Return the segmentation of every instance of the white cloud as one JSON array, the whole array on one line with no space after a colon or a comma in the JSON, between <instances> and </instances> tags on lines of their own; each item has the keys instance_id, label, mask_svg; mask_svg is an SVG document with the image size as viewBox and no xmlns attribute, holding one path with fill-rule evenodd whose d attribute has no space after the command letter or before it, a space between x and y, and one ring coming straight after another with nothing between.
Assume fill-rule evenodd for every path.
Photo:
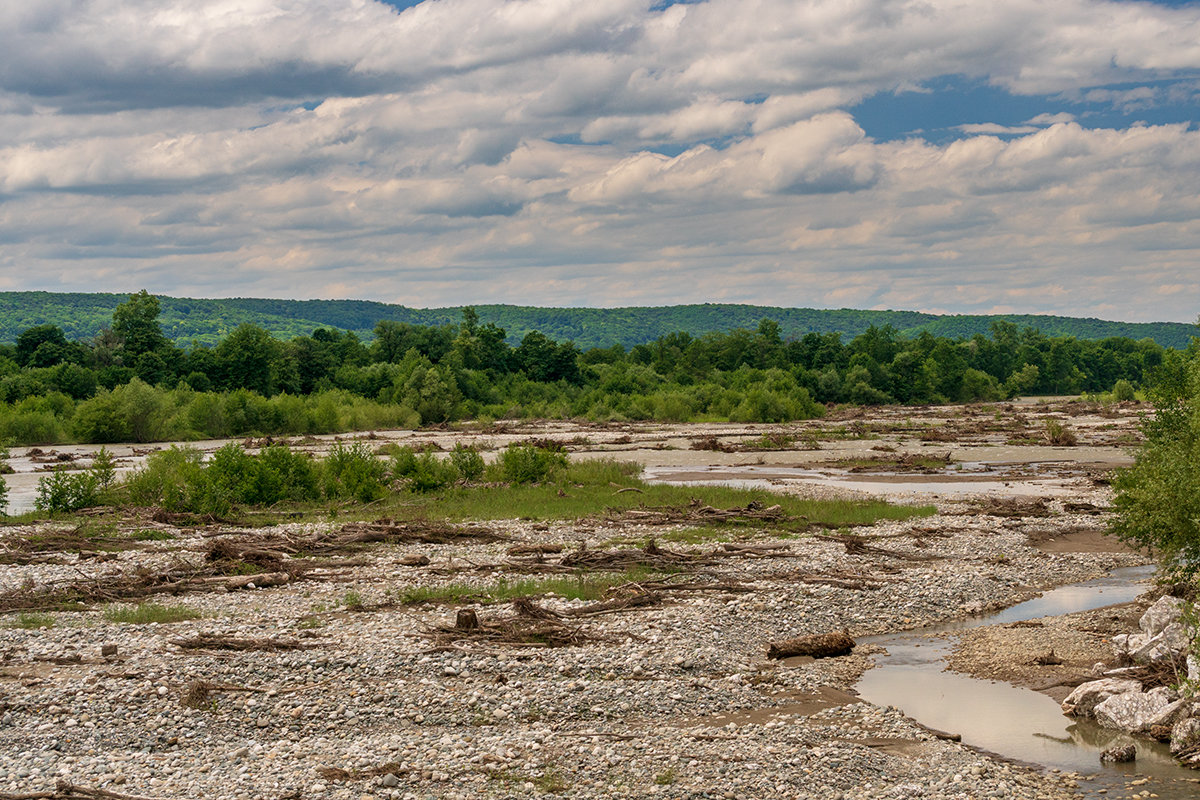
<instances>
[{"instance_id":1,"label":"white cloud","mask_svg":"<svg viewBox=\"0 0 1200 800\"><path fill-rule=\"evenodd\" d=\"M333 292L426 305L470 301L652 303L722 299L783 304L843 303L980 309L1014 304L1012 286L1030 311L1079 311L1108 302L1129 309L1123 316L1191 319L1200 296L1195 288L1144 300L1138 269L1155 273L1158 286L1192 286L1200 236L1200 134L1181 124L1087 130L1070 113L1047 111L1019 124L961 123L957 142L874 142L847 109L878 92L933 92L940 77L968 75L1018 93L1063 95L1128 110L1196 97L1189 74L1200 65L1200 10L1128 2L1013 0L1009 3L879 0L716 0L652 12L648 0L436 0L399 13L373 0L44 0L0 7L0 259L7 286L138 288L197 294L310 296ZM1054 292L1084 274L1085 285Z\"/></svg>"}]
</instances>

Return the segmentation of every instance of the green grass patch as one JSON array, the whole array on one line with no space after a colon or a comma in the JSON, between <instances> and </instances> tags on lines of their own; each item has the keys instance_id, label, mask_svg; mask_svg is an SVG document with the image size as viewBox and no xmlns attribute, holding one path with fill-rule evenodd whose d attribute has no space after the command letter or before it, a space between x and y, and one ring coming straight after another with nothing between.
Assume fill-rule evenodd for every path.
<instances>
[{"instance_id":1,"label":"green grass patch","mask_svg":"<svg viewBox=\"0 0 1200 800\"><path fill-rule=\"evenodd\" d=\"M720 508L745 507L754 502L765 506L779 505L792 520L784 529L802 529L813 524L821 527L870 525L881 520L903 520L935 514L934 506L895 505L884 501L834 499L830 500L805 499L759 490L714 486L681 486L644 483L638 476L638 465L603 460L572 463L553 484L456 487L434 495L398 494L369 510L377 517L383 512L400 519L419 519L451 522L494 519L522 519L538 521L571 520L642 507L686 507L694 502ZM717 527L764 526L760 520L721 522Z\"/></svg>"},{"instance_id":2,"label":"green grass patch","mask_svg":"<svg viewBox=\"0 0 1200 800\"><path fill-rule=\"evenodd\" d=\"M475 602L492 603L506 602L519 598L551 594L568 599L599 600L613 587L670 574L660 570L651 571L634 569L623 573L593 573L512 580L503 578L490 584L454 583L430 587L414 587L400 593L398 599L402 604Z\"/></svg>"},{"instance_id":3,"label":"green grass patch","mask_svg":"<svg viewBox=\"0 0 1200 800\"><path fill-rule=\"evenodd\" d=\"M177 537L171 532L164 530L147 529L135 531L129 534L129 538L139 541L164 541L173 540Z\"/></svg>"},{"instance_id":4,"label":"green grass patch","mask_svg":"<svg viewBox=\"0 0 1200 800\"><path fill-rule=\"evenodd\" d=\"M103 613L106 620L111 622L133 624L147 624L154 623L167 624L201 618L203 614L196 609L185 605L178 605L170 606L147 602L133 606L115 605L105 608Z\"/></svg>"},{"instance_id":5,"label":"green grass patch","mask_svg":"<svg viewBox=\"0 0 1200 800\"><path fill-rule=\"evenodd\" d=\"M34 630L42 628L50 628L55 626L56 620L54 616L50 614L33 612L25 612L17 615L15 619L9 621L6 627L30 630Z\"/></svg>"}]
</instances>

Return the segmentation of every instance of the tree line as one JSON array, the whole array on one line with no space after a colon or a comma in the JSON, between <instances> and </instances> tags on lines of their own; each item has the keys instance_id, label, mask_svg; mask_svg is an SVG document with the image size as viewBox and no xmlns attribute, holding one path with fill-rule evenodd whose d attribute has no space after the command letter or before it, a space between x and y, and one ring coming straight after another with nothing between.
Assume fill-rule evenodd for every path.
<instances>
[{"instance_id":1,"label":"tree line","mask_svg":"<svg viewBox=\"0 0 1200 800\"><path fill-rule=\"evenodd\" d=\"M323 327L282 341L254 323L239 325L213 345L179 346L162 333L159 300L143 290L115 307L110 325L89 341L72 340L55 323L38 324L21 331L13 345L0 345L0 435L11 443L140 441L277 433L309 433L436 424L465 419L568 418L624 420L776 422L820 416L828 404L938 403L999 400L1021 394L1105 393L1119 387L1124 398L1178 352L1146 339L1079 340L996 319L987 335L953 338L923 332L908 338L891 326L872 326L846 343L836 332L785 338L778 322L765 318L755 327L695 336L679 331L627 349L621 345L585 349L531 330L514 346L503 328L467 307L457 324L422 325L391 320L378 321L368 342L352 332Z\"/></svg>"}]
</instances>

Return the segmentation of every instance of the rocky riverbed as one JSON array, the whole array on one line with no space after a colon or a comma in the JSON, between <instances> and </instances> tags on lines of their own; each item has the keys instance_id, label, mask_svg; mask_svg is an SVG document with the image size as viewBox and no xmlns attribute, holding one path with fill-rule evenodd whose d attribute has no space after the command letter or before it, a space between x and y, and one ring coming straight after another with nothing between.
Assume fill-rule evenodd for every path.
<instances>
[{"instance_id":1,"label":"rocky riverbed","mask_svg":"<svg viewBox=\"0 0 1200 800\"><path fill-rule=\"evenodd\" d=\"M85 798L89 789L153 798L474 798L478 797L861 798L1054 798L1078 796L1081 776L1001 762L920 726L897 711L860 702L846 692L870 663L865 647L843 658L767 660L768 643L787 637L847 629L853 637L915 628L1012 604L1048 587L1090 578L1145 559L1116 547L1049 547L1046 542L1093 534L1102 524L1108 493L1100 467L1128 458L1109 439L1132 430L1132 411L1072 449L1058 450L1053 472L1064 490L1053 497L1011 502L993 492L918 499L938 504L938 515L855 530L864 550L833 536L793 537L764 522L735 551L716 541L658 547L694 557L722 552L683 578L654 586L655 602L618 608L546 595L527 608L471 602L401 602L416 587L518 579L504 570L515 548L607 549L663 536L680 527L601 518L561 524L512 520L487 523L503 539L372 544L276 587L189 592L159 602L185 605L199 616L174 623L115 623L102 604L43 618L8 614L0 631L0 797L29 793ZM152 573L204 561L214 542L276 535L309 536L340 529L338 522L248 530L147 519L139 524L156 534L134 548L87 559L66 551L38 563L0 564L0 593ZM729 464L725 454L655 445L691 435L676 427L612 434L635 439L653 461ZM470 609L485 629L547 620L570 641L513 643L456 629L458 612ZM902 453L930 447L907 431L883 432L855 443ZM555 426L553 436L596 441L581 458L620 450L593 429ZM1082 665L1109 628L1059 653ZM758 441L762 427L720 429L722 442ZM784 481L779 491L827 494L836 486ZM754 458L785 463L797 449L754 453ZM1026 472L1037 477L1046 449L1035 445ZM32 529L5 529L7 537L54 532L49 522ZM994 420L997 411L971 409L961 415ZM821 443L829 459L845 436ZM969 454L974 461L989 444L975 441ZM979 647L1010 648L1000 640Z\"/></svg>"}]
</instances>

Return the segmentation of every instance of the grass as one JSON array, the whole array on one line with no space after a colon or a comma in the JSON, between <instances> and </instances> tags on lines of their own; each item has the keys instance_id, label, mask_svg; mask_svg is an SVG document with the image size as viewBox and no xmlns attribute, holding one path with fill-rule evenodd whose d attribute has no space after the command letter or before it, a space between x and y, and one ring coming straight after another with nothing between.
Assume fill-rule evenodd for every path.
<instances>
[{"instance_id":1,"label":"grass","mask_svg":"<svg viewBox=\"0 0 1200 800\"><path fill-rule=\"evenodd\" d=\"M18 614L16 618L8 623L6 627L30 630L34 630L42 628L50 628L55 626L56 620L54 616L46 613L27 612Z\"/></svg>"},{"instance_id":2,"label":"grass","mask_svg":"<svg viewBox=\"0 0 1200 800\"><path fill-rule=\"evenodd\" d=\"M149 624L154 623L167 624L201 618L203 614L194 608L184 605L169 606L148 602L132 606L115 605L105 608L103 613L106 620L117 623L140 624Z\"/></svg>"},{"instance_id":3,"label":"grass","mask_svg":"<svg viewBox=\"0 0 1200 800\"><path fill-rule=\"evenodd\" d=\"M400 593L399 600L402 604L445 603L476 601L492 603L507 602L518 598L552 594L568 599L595 600L602 598L610 588L628 583L641 581L668 574L662 571L630 570L623 573L595 573L514 580L502 579L485 585L462 582L430 587L413 587Z\"/></svg>"},{"instance_id":4,"label":"grass","mask_svg":"<svg viewBox=\"0 0 1200 800\"><path fill-rule=\"evenodd\" d=\"M135 531L129 534L130 538L139 541L166 541L175 539L177 537L172 533L165 530L160 530L149 529Z\"/></svg>"},{"instance_id":5,"label":"grass","mask_svg":"<svg viewBox=\"0 0 1200 800\"><path fill-rule=\"evenodd\" d=\"M669 768L664 771L656 775L654 779L654 783L661 786L670 785L675 783L677 779L677 775L674 768Z\"/></svg>"},{"instance_id":6,"label":"grass","mask_svg":"<svg viewBox=\"0 0 1200 800\"><path fill-rule=\"evenodd\" d=\"M903 520L935 513L933 506L894 505L883 501L805 499L764 491L717 486L681 486L645 483L638 478L638 465L605 460L573 462L553 484L456 487L432 494L399 493L367 509L348 509L345 518L361 515L364 519L387 515L398 519L451 522L496 519L521 519L535 521L571 520L642 507L686 507L694 501L719 508L745 507L754 501L767 506L778 504L788 516L797 520L793 528L870 525L880 520ZM722 526L763 525L759 521L747 523L727 522Z\"/></svg>"}]
</instances>

